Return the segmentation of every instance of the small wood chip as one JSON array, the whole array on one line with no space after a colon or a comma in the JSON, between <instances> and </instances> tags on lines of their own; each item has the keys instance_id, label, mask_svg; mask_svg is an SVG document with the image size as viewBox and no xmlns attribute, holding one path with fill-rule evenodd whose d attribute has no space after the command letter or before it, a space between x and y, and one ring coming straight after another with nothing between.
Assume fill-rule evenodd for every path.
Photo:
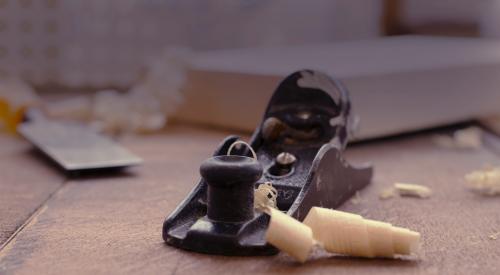
<instances>
[{"instance_id":1,"label":"small wood chip","mask_svg":"<svg viewBox=\"0 0 500 275\"><path fill-rule=\"evenodd\" d=\"M500 232L496 232L496 233L489 235L489 238L492 240L497 240L500 236Z\"/></svg>"},{"instance_id":2,"label":"small wood chip","mask_svg":"<svg viewBox=\"0 0 500 275\"><path fill-rule=\"evenodd\" d=\"M363 202L363 200L361 196L360 195L359 191L358 190L350 201L353 205L357 205Z\"/></svg>"},{"instance_id":3,"label":"small wood chip","mask_svg":"<svg viewBox=\"0 0 500 275\"><path fill-rule=\"evenodd\" d=\"M431 189L425 186L416 184L400 183L395 183L394 186L395 189L400 196L408 196L422 198L428 198L430 197L432 193Z\"/></svg>"},{"instance_id":4,"label":"small wood chip","mask_svg":"<svg viewBox=\"0 0 500 275\"><path fill-rule=\"evenodd\" d=\"M476 126L467 128L455 131L452 136L444 135L439 135L434 137L434 143L439 146L444 148L463 149L479 149L482 145L482 130Z\"/></svg>"},{"instance_id":5,"label":"small wood chip","mask_svg":"<svg viewBox=\"0 0 500 275\"><path fill-rule=\"evenodd\" d=\"M379 193L379 199L384 200L390 199L394 197L396 194L395 190L392 186L391 188L387 188L383 190Z\"/></svg>"}]
</instances>

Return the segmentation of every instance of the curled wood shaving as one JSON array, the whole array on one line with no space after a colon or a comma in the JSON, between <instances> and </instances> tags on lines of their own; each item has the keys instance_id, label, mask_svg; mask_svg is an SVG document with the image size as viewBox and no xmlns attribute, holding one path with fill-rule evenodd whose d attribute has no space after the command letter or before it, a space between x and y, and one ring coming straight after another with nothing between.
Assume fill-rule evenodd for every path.
<instances>
[{"instance_id":1,"label":"curled wood shaving","mask_svg":"<svg viewBox=\"0 0 500 275\"><path fill-rule=\"evenodd\" d=\"M266 241L295 258L298 262L305 262L315 247L324 249L328 252L345 255L361 257L393 257L397 255L409 255L417 253L420 246L420 233L404 228L394 226L388 223L366 219L359 215L335 210L317 207L312 207L308 214L302 223L287 215L275 209L270 208L267 213L272 217L266 235Z\"/></svg>"},{"instance_id":2,"label":"curled wood shaving","mask_svg":"<svg viewBox=\"0 0 500 275\"><path fill-rule=\"evenodd\" d=\"M311 228L286 214L273 208L268 208L266 211L271 217L269 225L265 235L266 241L294 258L298 261L302 263L306 261L316 243L313 237L313 234Z\"/></svg>"},{"instance_id":3,"label":"curled wood shaving","mask_svg":"<svg viewBox=\"0 0 500 275\"><path fill-rule=\"evenodd\" d=\"M272 185L270 182L268 182L259 185L254 194L254 207L259 210L264 211L268 208L277 208L277 191Z\"/></svg>"},{"instance_id":4,"label":"curled wood shaving","mask_svg":"<svg viewBox=\"0 0 500 275\"><path fill-rule=\"evenodd\" d=\"M486 168L481 170L477 170L472 172L465 175L465 180L468 186L471 190L480 194L487 195L500 195L500 166L495 168Z\"/></svg>"}]
</instances>

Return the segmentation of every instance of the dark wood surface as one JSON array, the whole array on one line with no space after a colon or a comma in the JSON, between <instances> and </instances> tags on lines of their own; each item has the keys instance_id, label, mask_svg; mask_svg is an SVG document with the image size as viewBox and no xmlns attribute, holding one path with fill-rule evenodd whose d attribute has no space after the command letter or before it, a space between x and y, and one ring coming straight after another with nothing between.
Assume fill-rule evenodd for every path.
<instances>
[{"instance_id":1,"label":"dark wood surface","mask_svg":"<svg viewBox=\"0 0 500 275\"><path fill-rule=\"evenodd\" d=\"M385 260L371 260L328 255L317 252L308 263L300 265L284 254L270 257L228 257L204 255L182 251L165 245L161 237L162 221L188 193L198 180L198 169L200 162L209 156L216 146L227 133L189 128L177 127L164 133L148 136L127 138L122 142L134 152L145 159L144 165L119 174L105 175L87 175L67 181L29 149L24 141L0 137L0 206L1 242L5 245L0 252L0 274L236 274L261 273L354 274L495 274L500 272L500 240L492 240L488 236L500 230L500 197L486 198L470 192L464 186L463 174L486 165L500 165L500 157L486 148L475 150L455 150L439 148L431 142L432 133L354 145L347 152L348 159L353 162L373 161L376 171L372 184L361 192L359 201L346 203L341 209L416 230L421 232L424 240L420 258ZM431 187L435 194L429 199L396 198L380 201L378 193L396 181L419 183ZM12 239L5 241L22 224L26 225Z\"/></svg>"}]
</instances>

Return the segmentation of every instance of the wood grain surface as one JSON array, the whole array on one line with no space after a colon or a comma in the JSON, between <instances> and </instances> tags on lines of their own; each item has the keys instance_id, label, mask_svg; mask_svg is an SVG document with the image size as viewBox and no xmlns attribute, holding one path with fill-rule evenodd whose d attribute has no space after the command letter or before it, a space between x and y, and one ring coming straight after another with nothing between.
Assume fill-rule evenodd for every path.
<instances>
[{"instance_id":1,"label":"wood grain surface","mask_svg":"<svg viewBox=\"0 0 500 275\"><path fill-rule=\"evenodd\" d=\"M500 165L500 158L486 148L475 150L454 150L440 148L433 144L431 134L426 134L372 142L352 146L346 154L351 162L372 161L375 166L375 177L371 185L360 192L358 200L346 203L341 209L416 230L421 232L424 238L421 256L390 260L373 260L330 255L318 252L307 263L300 265L284 254L268 257L229 257L205 255L178 250L164 244L161 235L162 221L188 193L197 181L199 163L209 156L226 133L178 127L157 135L129 138L123 141L132 151L145 159L144 165L119 174L105 175L89 175L68 181L50 198L23 229L0 252L0 274L258 274L452 274L495 274L500 272L500 240L492 240L488 236L500 230L500 197L489 198L476 195L465 188L463 178L464 174L487 164ZM38 171L39 181L60 183L61 178L48 170L44 162L19 155L26 151L24 145L8 150L0 149L1 159L0 168L2 172L13 169ZM430 199L398 198L379 200L378 193L396 181L418 183L431 187L435 193ZM18 164L6 164L5 159L18 158ZM22 179L13 174L9 186ZM7 185L2 174L1 186ZM0 220L10 217L2 213ZM1 139L3 149L6 141ZM2 198L10 196L2 193Z\"/></svg>"},{"instance_id":2,"label":"wood grain surface","mask_svg":"<svg viewBox=\"0 0 500 275\"><path fill-rule=\"evenodd\" d=\"M62 186L64 179L50 164L46 164L38 153L34 151L30 145L13 136L0 134L0 248L7 240L58 188Z\"/></svg>"}]
</instances>

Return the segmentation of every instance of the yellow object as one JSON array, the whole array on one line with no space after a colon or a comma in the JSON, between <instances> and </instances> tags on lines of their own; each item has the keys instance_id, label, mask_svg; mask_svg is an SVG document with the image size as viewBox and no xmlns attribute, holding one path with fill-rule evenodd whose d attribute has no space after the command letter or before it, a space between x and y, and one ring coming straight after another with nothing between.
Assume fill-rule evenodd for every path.
<instances>
[{"instance_id":1,"label":"yellow object","mask_svg":"<svg viewBox=\"0 0 500 275\"><path fill-rule=\"evenodd\" d=\"M23 119L24 113L26 109L27 108L23 106L12 110L11 109L7 101L1 98L0 99L0 125L3 125L3 130L10 133L16 133L17 125L21 123Z\"/></svg>"},{"instance_id":2,"label":"yellow object","mask_svg":"<svg viewBox=\"0 0 500 275\"><path fill-rule=\"evenodd\" d=\"M316 207L312 207L305 219L303 223L312 229L314 239L323 245L324 249L330 252L335 253L353 256L366 257L393 257L398 254L407 255L417 252L419 247L420 235L419 233L404 228L392 226L391 224L362 218L362 216L334 210Z\"/></svg>"},{"instance_id":3,"label":"yellow object","mask_svg":"<svg viewBox=\"0 0 500 275\"><path fill-rule=\"evenodd\" d=\"M18 79L9 79L0 79L0 131L5 131L11 133L16 133L17 126L22 122L25 112L28 107L36 106L40 103L40 99L30 85Z\"/></svg>"},{"instance_id":4,"label":"yellow object","mask_svg":"<svg viewBox=\"0 0 500 275\"><path fill-rule=\"evenodd\" d=\"M311 229L311 228L303 224L291 217L273 208L266 208L271 218L270 223L266 235L266 240L274 246L290 255L302 263L306 261L311 250L315 243Z\"/></svg>"},{"instance_id":5,"label":"yellow object","mask_svg":"<svg viewBox=\"0 0 500 275\"><path fill-rule=\"evenodd\" d=\"M0 120L2 120L3 121L7 116L9 112L9 106L6 100L0 98Z\"/></svg>"}]
</instances>

